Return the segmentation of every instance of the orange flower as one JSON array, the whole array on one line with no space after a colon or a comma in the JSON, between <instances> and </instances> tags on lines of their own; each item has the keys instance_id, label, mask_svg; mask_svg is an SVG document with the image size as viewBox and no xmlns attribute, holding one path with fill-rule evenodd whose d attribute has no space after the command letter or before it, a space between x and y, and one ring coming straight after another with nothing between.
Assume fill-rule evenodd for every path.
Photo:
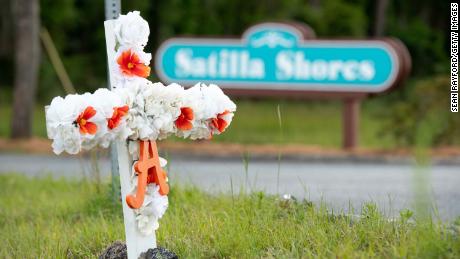
<instances>
[{"instance_id":1,"label":"orange flower","mask_svg":"<svg viewBox=\"0 0 460 259\"><path fill-rule=\"evenodd\" d=\"M183 131L192 129L193 126L191 122L192 121L194 117L193 111L194 110L189 107L182 107L181 109L181 113L175 122L176 127L181 130L183 130Z\"/></svg>"},{"instance_id":2,"label":"orange flower","mask_svg":"<svg viewBox=\"0 0 460 259\"><path fill-rule=\"evenodd\" d=\"M229 111L225 111L222 113L218 114L216 118L211 119L211 126L216 129L221 133L225 130L228 125L228 122L223 117L229 113Z\"/></svg>"},{"instance_id":3,"label":"orange flower","mask_svg":"<svg viewBox=\"0 0 460 259\"><path fill-rule=\"evenodd\" d=\"M150 72L150 67L143 64L140 60L138 55L130 50L126 50L128 51L121 52L123 53L118 57L117 62L123 74L127 76L137 76L145 78L149 76Z\"/></svg>"},{"instance_id":4,"label":"orange flower","mask_svg":"<svg viewBox=\"0 0 460 259\"><path fill-rule=\"evenodd\" d=\"M96 110L91 106L88 106L77 118L74 122L74 125L79 127L79 130L81 134L90 134L92 135L96 134L97 129L97 125L95 123L87 121L91 118L96 114Z\"/></svg>"},{"instance_id":5,"label":"orange flower","mask_svg":"<svg viewBox=\"0 0 460 259\"><path fill-rule=\"evenodd\" d=\"M127 114L129 109L129 108L126 104L125 106L119 107L113 107L114 111L111 118L108 119L108 127L109 129L113 129L117 127L120 123L121 122L121 118Z\"/></svg>"}]
</instances>

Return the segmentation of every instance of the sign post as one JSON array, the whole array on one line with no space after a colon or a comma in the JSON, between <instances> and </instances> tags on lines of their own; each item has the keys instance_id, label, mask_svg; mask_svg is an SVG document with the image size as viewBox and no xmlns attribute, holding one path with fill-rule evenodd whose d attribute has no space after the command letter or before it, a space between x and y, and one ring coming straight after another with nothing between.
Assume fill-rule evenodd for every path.
<instances>
[{"instance_id":1,"label":"sign post","mask_svg":"<svg viewBox=\"0 0 460 259\"><path fill-rule=\"evenodd\" d=\"M120 196L120 185L118 180L120 176L119 172L117 148L115 144L111 144L110 149L111 166L112 192L113 198L116 202ZM105 20L112 20L117 18L121 12L121 0L105 0ZM110 71L109 67L111 62L108 62L108 83L107 88L111 89L110 80ZM110 43L114 44L115 40L112 38ZM106 53L109 54L109 52Z\"/></svg>"},{"instance_id":2,"label":"sign post","mask_svg":"<svg viewBox=\"0 0 460 259\"><path fill-rule=\"evenodd\" d=\"M343 117L343 149L352 149L358 146L359 122L359 116L360 100L357 98L349 98L344 100Z\"/></svg>"},{"instance_id":3,"label":"sign post","mask_svg":"<svg viewBox=\"0 0 460 259\"><path fill-rule=\"evenodd\" d=\"M121 0L105 0L105 18L106 20L110 20L118 18L118 17L121 12Z\"/></svg>"},{"instance_id":4,"label":"sign post","mask_svg":"<svg viewBox=\"0 0 460 259\"><path fill-rule=\"evenodd\" d=\"M313 30L304 24L292 23L269 23L256 24L246 30L241 39L217 38L172 38L164 42L156 52L155 64L158 75L164 82L176 82L186 85L192 85L198 82L219 84L228 94L244 96L276 96L340 99L344 101L343 118L343 147L348 149L356 147L358 143L359 102L368 95L385 92L398 85L410 72L411 61L407 49L399 40L392 38L361 40L327 40L315 39Z\"/></svg>"}]
</instances>

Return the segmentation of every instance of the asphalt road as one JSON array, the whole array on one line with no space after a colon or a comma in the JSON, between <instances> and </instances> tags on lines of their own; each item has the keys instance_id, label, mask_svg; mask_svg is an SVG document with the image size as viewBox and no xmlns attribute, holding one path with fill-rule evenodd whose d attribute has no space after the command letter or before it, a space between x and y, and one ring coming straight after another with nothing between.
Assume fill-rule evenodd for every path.
<instances>
[{"instance_id":1,"label":"asphalt road","mask_svg":"<svg viewBox=\"0 0 460 259\"><path fill-rule=\"evenodd\" d=\"M253 160L246 164L240 159L231 159L189 158L173 156L169 158L168 170L170 181L183 184L193 184L208 192L238 192L243 189L251 191L263 191L273 194L290 194L299 199L304 198L318 203L323 201L336 211L349 211L350 205L358 211L362 204L370 201L375 202L384 213L390 216L397 215L399 210L413 207L417 190L429 189L428 194L436 206L439 216L444 220L452 220L460 215L460 167L456 165L435 165L430 168L421 169L409 164L350 163L344 162L319 162L290 160L279 163L275 160ZM73 178L92 177L92 167L89 159L78 157L69 157L63 156L0 154L0 173L7 173L16 172L31 176L47 176ZM102 178L108 178L110 174L110 164L107 158L103 158L98 160Z\"/></svg>"}]
</instances>

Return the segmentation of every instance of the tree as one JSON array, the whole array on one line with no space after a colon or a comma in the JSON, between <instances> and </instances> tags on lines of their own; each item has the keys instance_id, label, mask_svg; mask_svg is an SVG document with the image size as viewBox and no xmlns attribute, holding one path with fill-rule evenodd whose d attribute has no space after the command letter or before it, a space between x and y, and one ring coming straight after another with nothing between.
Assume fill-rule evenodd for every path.
<instances>
[{"instance_id":1,"label":"tree","mask_svg":"<svg viewBox=\"0 0 460 259\"><path fill-rule=\"evenodd\" d=\"M14 6L15 32L15 73L13 98L12 125L11 134L12 138L27 138L31 136L33 115L37 85L40 54L39 31L40 27L39 8L39 0L17 0L13 2Z\"/></svg>"},{"instance_id":2,"label":"tree","mask_svg":"<svg viewBox=\"0 0 460 259\"><path fill-rule=\"evenodd\" d=\"M373 32L374 36L379 37L383 36L385 27L386 17L386 11L388 4L388 0L377 0L376 3L375 17L374 26L374 30Z\"/></svg>"},{"instance_id":3,"label":"tree","mask_svg":"<svg viewBox=\"0 0 460 259\"><path fill-rule=\"evenodd\" d=\"M0 57L5 57L10 53L13 48L13 42L11 42L12 34L12 24L11 3L12 5L11 0L0 0L0 6L2 6L2 8L0 8Z\"/></svg>"}]
</instances>

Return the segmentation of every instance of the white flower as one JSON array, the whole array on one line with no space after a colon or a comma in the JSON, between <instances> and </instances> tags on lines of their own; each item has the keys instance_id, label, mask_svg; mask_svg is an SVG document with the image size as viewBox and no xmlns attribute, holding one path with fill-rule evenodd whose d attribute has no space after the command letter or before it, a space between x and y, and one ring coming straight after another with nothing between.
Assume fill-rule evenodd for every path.
<instances>
[{"instance_id":1,"label":"white flower","mask_svg":"<svg viewBox=\"0 0 460 259\"><path fill-rule=\"evenodd\" d=\"M54 139L57 133L56 131L59 126L68 124L72 125L78 115L79 111L79 107L77 102L68 102L66 103L64 98L58 96L53 99L50 105L46 107L46 118L47 134L50 139Z\"/></svg>"},{"instance_id":2,"label":"white flower","mask_svg":"<svg viewBox=\"0 0 460 259\"><path fill-rule=\"evenodd\" d=\"M144 203L145 205L144 210L146 213L150 213L152 214L159 219L162 218L162 217L167 209L168 205L168 197L165 195L161 195L159 192L159 186L155 184L148 184Z\"/></svg>"},{"instance_id":3,"label":"white flower","mask_svg":"<svg viewBox=\"0 0 460 259\"><path fill-rule=\"evenodd\" d=\"M99 112L101 120L99 122L100 124L98 125L99 129L95 137L97 139L96 144L104 148L107 148L113 140L126 140L128 136L132 134L132 131L127 127L126 122L127 115L121 117L118 124L109 129L109 120L111 120L114 115L116 109L119 109L126 106L129 109L126 98L125 101L121 95L117 94L117 93L104 88L98 90L89 97L90 102L93 107ZM86 147L83 148L87 149Z\"/></svg>"},{"instance_id":4,"label":"white flower","mask_svg":"<svg viewBox=\"0 0 460 259\"><path fill-rule=\"evenodd\" d=\"M137 141L128 141L128 151L131 155L132 156L132 160L135 161L139 159L139 142Z\"/></svg>"},{"instance_id":5,"label":"white flower","mask_svg":"<svg viewBox=\"0 0 460 259\"><path fill-rule=\"evenodd\" d=\"M155 132L154 139L164 139L174 132L174 122L181 113L180 109L182 106L184 93L184 89L179 85L173 84L165 86L160 83L156 83L149 87L144 91L145 109L147 116L149 117Z\"/></svg>"},{"instance_id":6,"label":"white flower","mask_svg":"<svg viewBox=\"0 0 460 259\"><path fill-rule=\"evenodd\" d=\"M149 124L147 117L144 110L144 99L141 93L152 83L146 79L142 78L141 79L131 82L130 87L119 89L114 90L129 107L129 112L126 121L126 125L132 132L129 138L133 140L144 139L148 139L152 131Z\"/></svg>"},{"instance_id":7,"label":"white flower","mask_svg":"<svg viewBox=\"0 0 460 259\"><path fill-rule=\"evenodd\" d=\"M107 122L105 116L104 109L107 109L102 105L101 105L100 101L95 99L92 94L88 93L84 93L86 94L81 95L81 106L82 104L81 113L88 107L93 107L96 111L95 115L91 117L88 121L96 124L97 128L96 134L81 134L82 142L82 149L87 150L91 149L98 145L101 138L103 136L107 133Z\"/></svg>"},{"instance_id":8,"label":"white flower","mask_svg":"<svg viewBox=\"0 0 460 259\"><path fill-rule=\"evenodd\" d=\"M58 154L64 151L71 154L75 154L83 149L87 150L99 145L107 148L111 141L115 139L126 139L132 132L126 125L126 118L122 117L118 122L118 127L108 128L108 120L111 119L115 108L123 106L125 100L115 93L105 89L99 89L93 94L86 93L82 95L69 95L64 98L58 97L54 98L51 104L47 107L46 114L47 127L48 137L53 140L53 151ZM84 115L87 109L92 109L93 113L88 117L81 121L84 125L77 121L79 117ZM91 123L95 132L83 132L82 128Z\"/></svg>"},{"instance_id":9,"label":"white flower","mask_svg":"<svg viewBox=\"0 0 460 259\"><path fill-rule=\"evenodd\" d=\"M118 62L123 53L129 51L131 55L136 56L139 60L139 62L146 66L149 66L152 56L150 53L146 53L139 49L121 46L118 50L115 56L111 62L114 63L111 70L111 85L113 89L123 88L142 83L143 80L147 80L145 78L133 75L128 75L122 71L121 66ZM139 80L142 82L135 82ZM122 60L119 61L123 64Z\"/></svg>"},{"instance_id":10,"label":"white flower","mask_svg":"<svg viewBox=\"0 0 460 259\"><path fill-rule=\"evenodd\" d=\"M182 132L178 131L176 134L182 137L189 137L192 139L210 138L214 134L220 134L231 122L236 106L222 91L218 86L212 84L208 86L204 84L199 83L186 91L184 105L192 108L194 112L193 128L189 131ZM217 122L218 127L214 126Z\"/></svg>"},{"instance_id":11,"label":"white flower","mask_svg":"<svg viewBox=\"0 0 460 259\"><path fill-rule=\"evenodd\" d=\"M110 91L106 89L99 89L93 94L86 93L82 95L69 95L64 99L60 97L55 98L46 111L48 137L54 140L53 149L57 153L64 151L74 154L83 149L90 149L98 145L106 148L114 140L124 140L128 138L132 140L161 140L174 133L181 137L195 139L209 138L213 135L222 133L231 123L236 106L216 85L209 85L199 84L187 90L177 84L173 84L166 86L160 83L152 84L149 80L143 78L130 82L129 87L117 89ZM88 108L92 108L94 113L83 121L93 124L97 130L90 134L80 131L83 127L75 120ZM183 111L182 108L188 108L192 110L193 116L181 117L185 121L185 125L190 124L187 128L176 126L176 122ZM119 115L121 110L124 115Z\"/></svg>"},{"instance_id":12,"label":"white flower","mask_svg":"<svg viewBox=\"0 0 460 259\"><path fill-rule=\"evenodd\" d=\"M145 235L149 235L153 233L159 226L158 221L164 214L167 209L168 205L168 196L159 194L159 186L152 183L147 186L147 188L143 204L140 208L135 210L136 215L136 219L139 231Z\"/></svg>"},{"instance_id":13,"label":"white flower","mask_svg":"<svg viewBox=\"0 0 460 259\"><path fill-rule=\"evenodd\" d=\"M59 154L65 151L70 154L77 154L81 149L81 141L80 134L78 128L71 126L62 124L55 128L55 134L52 145L53 151L55 154Z\"/></svg>"},{"instance_id":14,"label":"white flower","mask_svg":"<svg viewBox=\"0 0 460 259\"><path fill-rule=\"evenodd\" d=\"M147 43L149 34L150 33L148 24L140 15L140 11L134 11L124 15L120 15L115 24L114 30L116 37L117 41L121 46L126 47L130 47L142 49Z\"/></svg>"},{"instance_id":15,"label":"white flower","mask_svg":"<svg viewBox=\"0 0 460 259\"><path fill-rule=\"evenodd\" d=\"M47 108L46 111L46 124L48 137L53 140L52 146L55 153L59 154L65 151L70 154L77 154L81 149L81 144L82 140L78 125L75 124L75 121L84 108L84 103L81 95L68 95L65 99L61 97L55 97Z\"/></svg>"},{"instance_id":16,"label":"white flower","mask_svg":"<svg viewBox=\"0 0 460 259\"><path fill-rule=\"evenodd\" d=\"M123 90L131 92L130 99L134 99L127 121L128 125L134 133L130 137L130 139L153 140L159 140L167 137L175 132L175 121L180 114L185 90L180 86L176 84L165 86L160 83L152 84L150 81L146 80L132 87L128 90Z\"/></svg>"},{"instance_id":17,"label":"white flower","mask_svg":"<svg viewBox=\"0 0 460 259\"><path fill-rule=\"evenodd\" d=\"M158 219L151 215L138 214L136 217L137 225L138 229L143 235L148 236L154 234L155 230L159 229Z\"/></svg>"},{"instance_id":18,"label":"white flower","mask_svg":"<svg viewBox=\"0 0 460 259\"><path fill-rule=\"evenodd\" d=\"M236 111L236 105L232 102L228 96L223 93L223 92L217 85L211 84L208 86L202 84L202 91L204 92L204 96L207 109L206 116L215 117L216 114L222 113L226 111L232 112Z\"/></svg>"}]
</instances>

